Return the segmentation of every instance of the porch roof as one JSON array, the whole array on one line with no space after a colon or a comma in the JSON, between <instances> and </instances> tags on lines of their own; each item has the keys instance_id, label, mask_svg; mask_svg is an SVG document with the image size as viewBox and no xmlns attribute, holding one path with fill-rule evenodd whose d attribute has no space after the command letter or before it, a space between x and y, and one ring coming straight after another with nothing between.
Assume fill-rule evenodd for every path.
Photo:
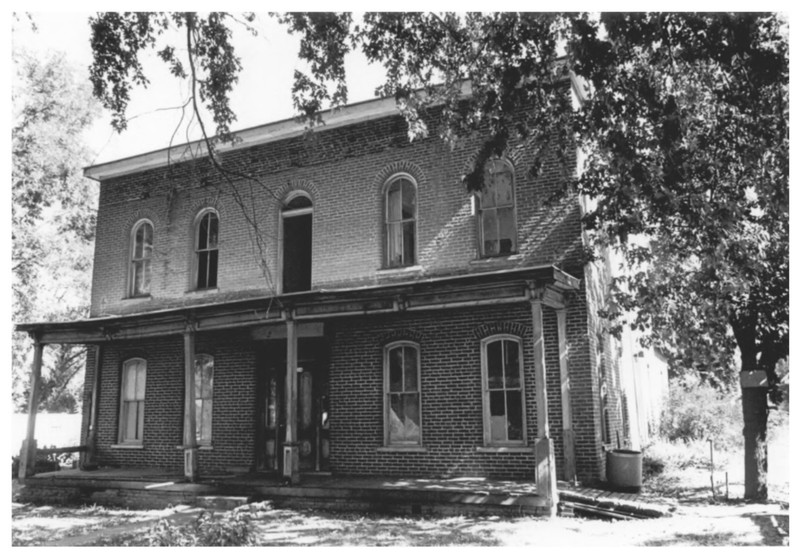
<instances>
[{"instance_id":1,"label":"porch roof","mask_svg":"<svg viewBox=\"0 0 800 558\"><path fill-rule=\"evenodd\" d=\"M397 283L336 289L322 289L271 296L251 297L241 300L183 306L123 315L102 316L67 322L37 322L16 324L16 330L27 332L41 343L94 343L182 334L187 328L199 332L282 323L290 319L301 321L353 316L504 304L527 301L538 294L552 305L563 304L563 294L578 289L580 280L552 265L545 265L454 276L424 278Z\"/></svg>"}]
</instances>

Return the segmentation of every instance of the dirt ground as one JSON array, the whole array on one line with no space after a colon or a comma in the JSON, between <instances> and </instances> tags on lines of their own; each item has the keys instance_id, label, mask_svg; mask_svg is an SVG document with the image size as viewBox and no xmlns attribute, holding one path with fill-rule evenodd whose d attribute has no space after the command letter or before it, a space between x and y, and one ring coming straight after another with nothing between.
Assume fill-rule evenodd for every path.
<instances>
[{"instance_id":1,"label":"dirt ground","mask_svg":"<svg viewBox=\"0 0 800 558\"><path fill-rule=\"evenodd\" d=\"M645 546L786 546L789 542L789 487L790 475L788 429L783 437L770 444L770 503L750 504L743 501L742 455L719 455L715 479L716 497L711 496L709 471L702 465L669 470L646 480L642 495L651 501L665 505L672 510L672 516L655 519L615 521L577 517L560 517L553 519L495 517L423 517L275 509L267 502L248 506L255 546L502 546L638 547ZM12 503L12 543L16 546L138 546L147 544L147 532L162 520L179 525L190 525L202 511L183 506L165 510L132 511L97 507L51 507ZM223 520L224 512L215 512Z\"/></svg>"},{"instance_id":2,"label":"dirt ground","mask_svg":"<svg viewBox=\"0 0 800 558\"><path fill-rule=\"evenodd\" d=\"M788 544L789 512L787 504L775 502L767 504L746 504L740 501L714 503L696 492L679 499L659 498L660 502L673 505L673 516L656 519L613 521L575 517L559 517L554 519L483 517L403 517L382 515L274 509L267 502L248 506L256 546L582 546L604 547L635 546L780 546ZM165 510L131 511L95 507L69 508L16 504L12 505L12 537L14 546L136 546L148 544L145 535L159 520L166 519L175 524L188 524L196 518L200 510L182 507Z\"/></svg>"}]
</instances>

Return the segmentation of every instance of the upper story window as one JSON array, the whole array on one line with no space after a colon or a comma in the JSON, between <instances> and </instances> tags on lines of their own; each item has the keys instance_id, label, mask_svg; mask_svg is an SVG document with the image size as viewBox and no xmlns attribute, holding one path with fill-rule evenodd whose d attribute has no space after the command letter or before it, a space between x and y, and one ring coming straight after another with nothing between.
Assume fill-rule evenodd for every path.
<instances>
[{"instance_id":1,"label":"upper story window","mask_svg":"<svg viewBox=\"0 0 800 558\"><path fill-rule=\"evenodd\" d=\"M311 198L304 192L298 191L291 194L283 205L281 212L281 220L282 224L281 233L282 238L281 247L281 260L282 270L281 277L283 293L307 291L311 289L312 269L313 227L313 204Z\"/></svg>"},{"instance_id":2,"label":"upper story window","mask_svg":"<svg viewBox=\"0 0 800 558\"><path fill-rule=\"evenodd\" d=\"M129 296L140 296L149 294L151 285L151 273L153 249L153 226L151 222L146 220L142 220L135 225L132 231L130 246L131 245L129 291Z\"/></svg>"},{"instance_id":3,"label":"upper story window","mask_svg":"<svg viewBox=\"0 0 800 558\"><path fill-rule=\"evenodd\" d=\"M488 161L485 165L483 189L477 197L478 206L480 251L482 256L498 256L512 254L517 252L517 237L514 174L513 168L506 162L498 159Z\"/></svg>"},{"instance_id":4,"label":"upper story window","mask_svg":"<svg viewBox=\"0 0 800 558\"><path fill-rule=\"evenodd\" d=\"M195 397L196 427L196 439L198 444L203 445L211 445L213 402L214 356L203 354L198 354L195 358Z\"/></svg>"},{"instance_id":5,"label":"upper story window","mask_svg":"<svg viewBox=\"0 0 800 558\"><path fill-rule=\"evenodd\" d=\"M137 445L142 443L143 437L144 411L147 361L140 358L132 358L123 363L120 401L119 443Z\"/></svg>"},{"instance_id":6,"label":"upper story window","mask_svg":"<svg viewBox=\"0 0 800 558\"><path fill-rule=\"evenodd\" d=\"M218 250L218 242L219 220L217 213L211 209L202 213L196 223L195 242L195 264L196 268L195 285L197 289L213 288L217 286Z\"/></svg>"},{"instance_id":7,"label":"upper story window","mask_svg":"<svg viewBox=\"0 0 800 558\"><path fill-rule=\"evenodd\" d=\"M519 338L506 335L496 335L483 340L481 344L481 360L483 395L484 445L491 446L524 445L526 440L524 391L522 357L522 345Z\"/></svg>"},{"instance_id":8,"label":"upper story window","mask_svg":"<svg viewBox=\"0 0 800 558\"><path fill-rule=\"evenodd\" d=\"M416 184L409 175L401 174L390 178L385 189L385 223L386 245L386 267L401 267L414 265L416 261L416 195L417 189Z\"/></svg>"},{"instance_id":9,"label":"upper story window","mask_svg":"<svg viewBox=\"0 0 800 558\"><path fill-rule=\"evenodd\" d=\"M419 345L409 342L398 342L386 346L384 350L384 368L385 418L385 446L421 446L421 419Z\"/></svg>"}]
</instances>

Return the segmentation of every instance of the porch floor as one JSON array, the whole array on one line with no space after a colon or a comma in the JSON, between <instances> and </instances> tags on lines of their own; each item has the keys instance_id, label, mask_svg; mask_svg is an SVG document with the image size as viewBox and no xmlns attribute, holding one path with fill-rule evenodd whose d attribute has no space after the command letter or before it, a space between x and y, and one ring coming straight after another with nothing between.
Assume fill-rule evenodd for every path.
<instances>
[{"instance_id":1,"label":"porch floor","mask_svg":"<svg viewBox=\"0 0 800 558\"><path fill-rule=\"evenodd\" d=\"M253 473L203 476L197 483L187 483L181 474L152 469L124 469L102 468L94 471L66 470L38 474L26 480L21 499L31 501L77 498L89 502L139 507L175 504L191 504L210 507L234 507L251 501L266 500L288 507L307 507L402 513L453 513L457 514L486 513L539 515L547 512L544 500L536 494L536 483L529 481L498 480L478 477L443 478L359 476L318 473L303 473L299 484L290 485L274 473ZM620 518L659 517L670 514L666 506L651 502L641 495L579 486L559 481L558 486L561 513L580 512Z\"/></svg>"}]
</instances>

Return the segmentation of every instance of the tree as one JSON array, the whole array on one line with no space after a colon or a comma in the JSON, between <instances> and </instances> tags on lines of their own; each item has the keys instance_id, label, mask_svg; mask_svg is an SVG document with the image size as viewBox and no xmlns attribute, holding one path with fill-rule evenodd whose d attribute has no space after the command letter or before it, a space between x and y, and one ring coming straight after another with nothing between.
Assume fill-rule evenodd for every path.
<instances>
[{"instance_id":1,"label":"tree","mask_svg":"<svg viewBox=\"0 0 800 558\"><path fill-rule=\"evenodd\" d=\"M14 322L69 320L87 316L94 232L94 211L97 193L97 187L82 175L82 166L91 161L80 136L100 110L86 85L79 82L63 54L53 54L42 60L16 49L13 53L15 76L13 89L12 160L12 292L13 318ZM53 411L74 411L78 409L82 391L80 379L85 357L85 348L60 344L50 349L44 355L43 387L39 404L40 408ZM12 381L12 396L15 409L26 410L29 390L29 366L27 358L31 353L31 340L23 333L15 332L13 336Z\"/></svg>"},{"instance_id":2,"label":"tree","mask_svg":"<svg viewBox=\"0 0 800 558\"><path fill-rule=\"evenodd\" d=\"M296 109L312 126L319 122L319 110L347 102L344 56L359 48L369 61L384 65L387 81L376 93L395 97L413 138L435 133L451 144L476 133L488 138L464 181L467 188L478 189L484 161L503 153L510 140L524 140L539 157L551 151L563 155L577 146L585 156L581 175L573 179L565 164L565 188L591 199L583 223L597 250L614 249L625 258L625 273L616 281L605 317L618 324L634 309L633 326L651 332L651 340L680 361L708 369L728 370L738 348L742 370L763 369L774 388L776 363L788 354L788 25L776 14L483 14L371 13L356 22L351 14L277 14L278 19L301 38L299 57L308 63L307 72L296 72L293 93ZM96 95L117 114L116 126L122 127L130 86L146 82L137 59L140 51L155 46L159 33L171 25L186 30L186 52L190 74L169 44L158 51L177 76L193 78L199 87L198 97L214 116L219 141L231 141L230 127L235 117L226 101L240 66L229 40L231 15L100 14L92 20L95 61L91 75ZM744 398L747 498L766 498L766 397ZM586 99L574 108L562 84L571 73L586 82ZM433 105L443 114L437 129L428 129ZM538 156L528 172L538 172Z\"/></svg>"}]
</instances>

